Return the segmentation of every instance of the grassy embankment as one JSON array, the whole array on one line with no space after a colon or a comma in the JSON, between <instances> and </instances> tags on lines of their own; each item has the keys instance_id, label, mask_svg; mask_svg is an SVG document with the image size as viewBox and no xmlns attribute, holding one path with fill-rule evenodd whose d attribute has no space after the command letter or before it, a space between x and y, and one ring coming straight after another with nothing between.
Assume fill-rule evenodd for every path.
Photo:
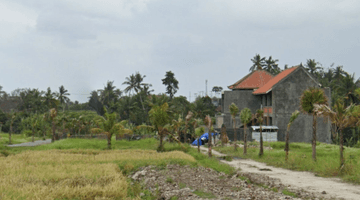
<instances>
[{"instance_id":1,"label":"grassy embankment","mask_svg":"<svg viewBox=\"0 0 360 200\"><path fill-rule=\"evenodd\" d=\"M143 199L155 199L148 190L141 188L139 184L134 184L125 176L142 166L154 165L163 168L168 164L174 164L210 167L218 171L222 171L228 174L234 173L234 169L226 165L222 164L215 159L208 159L205 155L199 154L193 149L187 146L184 150L177 144L172 144L166 143L165 148L167 152L161 153L156 152L158 141L154 139L146 139L138 141L117 141L113 140L113 150L106 150L107 140L67 139L50 144L34 147L19 147L13 148L5 147L1 147L0 162L0 199L9 199L82 199L107 198L114 199L139 198L140 192L144 193Z\"/></svg>"},{"instance_id":2,"label":"grassy embankment","mask_svg":"<svg viewBox=\"0 0 360 200\"><path fill-rule=\"evenodd\" d=\"M237 152L234 152L233 146L229 147L217 147L214 149L224 153L233 156L244 158L248 158L274 166L293 170L314 172L317 176L328 177L341 177L344 181L359 184L360 184L360 160L358 159L360 156L360 149L356 148L345 148L345 152L346 164L340 171L339 146L337 145L321 143L317 143L316 152L317 150L317 162L312 162L312 151L311 144L305 143L291 143L290 146L289 158L287 162L285 162L285 150L284 152L285 142L271 142L270 144L273 149L264 151L264 156L260 157L258 156L259 150L258 143L252 142L246 156L243 155L243 149L239 148ZM265 142L263 147L268 147L269 143Z\"/></svg>"}]
</instances>

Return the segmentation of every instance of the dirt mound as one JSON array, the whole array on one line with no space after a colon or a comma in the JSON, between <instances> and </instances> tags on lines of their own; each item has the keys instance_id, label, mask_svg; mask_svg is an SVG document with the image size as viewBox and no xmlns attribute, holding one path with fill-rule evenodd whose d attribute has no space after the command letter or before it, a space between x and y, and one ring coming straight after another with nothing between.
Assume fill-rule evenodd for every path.
<instances>
[{"instance_id":1,"label":"dirt mound","mask_svg":"<svg viewBox=\"0 0 360 200\"><path fill-rule=\"evenodd\" d=\"M129 176L134 180L140 182L144 188L149 189L154 195L158 195L162 199L169 199L175 196L179 199L206 199L210 198L217 199L303 199L315 199L319 198L315 194L301 190L292 189L282 185L279 180L262 175L256 174L238 172L231 175L217 172L209 168L174 165L169 165L164 169L162 169L151 166L145 167ZM288 192L289 195L284 195L282 191Z\"/></svg>"}]
</instances>

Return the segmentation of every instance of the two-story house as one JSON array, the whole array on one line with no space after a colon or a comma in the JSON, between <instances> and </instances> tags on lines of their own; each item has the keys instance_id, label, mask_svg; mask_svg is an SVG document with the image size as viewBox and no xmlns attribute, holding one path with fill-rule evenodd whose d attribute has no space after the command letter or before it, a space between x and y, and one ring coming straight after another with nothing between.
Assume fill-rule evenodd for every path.
<instances>
[{"instance_id":1,"label":"two-story house","mask_svg":"<svg viewBox=\"0 0 360 200\"><path fill-rule=\"evenodd\" d=\"M226 125L229 138L233 140L233 121L230 114L229 107L231 103L235 103L239 108L240 111L247 107L254 113L261 108L264 110L265 119L263 125L273 125L279 127L277 139L284 142L286 129L291 115L295 110L300 110L300 98L304 90L310 87L322 87L304 67L298 66L287 69L275 76L264 70L256 70L250 73L238 81L228 87L231 91L224 91L222 95L222 114L217 116L217 125L219 129L223 123ZM312 117L305 114L300 114L291 127L290 132L290 142L311 142L312 138ZM323 120L323 118L319 118L317 122L317 141L331 143L331 131L330 123ZM238 130L237 139L243 140L243 125L240 120L239 113L236 117L236 126ZM331 101L331 93L329 88L324 88L325 93L329 100L329 105ZM250 133L248 139L252 139Z\"/></svg>"}]
</instances>

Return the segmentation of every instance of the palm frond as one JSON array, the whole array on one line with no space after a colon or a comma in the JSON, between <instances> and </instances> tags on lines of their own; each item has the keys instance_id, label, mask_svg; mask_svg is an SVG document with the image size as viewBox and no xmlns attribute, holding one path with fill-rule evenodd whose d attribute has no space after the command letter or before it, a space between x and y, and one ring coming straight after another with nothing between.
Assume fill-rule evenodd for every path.
<instances>
[{"instance_id":1,"label":"palm frond","mask_svg":"<svg viewBox=\"0 0 360 200\"><path fill-rule=\"evenodd\" d=\"M235 118L235 117L239 111L239 108L235 105L237 104L233 103L229 106L230 113L233 118Z\"/></svg>"},{"instance_id":2,"label":"palm frond","mask_svg":"<svg viewBox=\"0 0 360 200\"><path fill-rule=\"evenodd\" d=\"M248 108L244 108L240 113L240 117L241 121L243 124L247 124L251 121L252 115L251 110Z\"/></svg>"}]
</instances>

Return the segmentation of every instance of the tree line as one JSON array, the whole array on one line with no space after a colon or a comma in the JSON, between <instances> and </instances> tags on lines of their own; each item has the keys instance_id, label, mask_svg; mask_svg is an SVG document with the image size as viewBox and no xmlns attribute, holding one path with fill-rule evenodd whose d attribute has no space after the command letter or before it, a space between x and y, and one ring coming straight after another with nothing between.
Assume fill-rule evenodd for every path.
<instances>
[{"instance_id":1,"label":"tree line","mask_svg":"<svg viewBox=\"0 0 360 200\"><path fill-rule=\"evenodd\" d=\"M104 88L92 91L89 97L89 101L85 103L73 102L69 99L70 94L64 86L59 87L59 92L52 92L50 88L45 91L41 91L37 89L17 89L8 94L0 89L0 100L13 99L17 99L18 103L16 110L6 113L0 110L0 130L4 132L15 133L25 133L28 135L52 135L52 127L54 122L57 133L80 134L91 134L91 129L101 127L97 121L105 118L112 113L116 113L116 121L127 121L127 127L133 128L137 126L146 125L151 125L151 121L149 117L149 112L154 106L158 106L168 103L171 120L182 118L184 120L189 111L193 112L196 117L203 118L207 115L214 116L216 108L209 97L198 97L195 101L191 103L183 96L174 96L178 89L178 82L172 72L168 71L162 81L166 88L166 93L157 95L153 94L152 85L144 81L146 76L136 72L125 79L124 83L125 89L121 90L114 85L114 81L108 81ZM55 109L56 115L51 116L51 109ZM140 133L141 129L134 132Z\"/></svg>"}]
</instances>

